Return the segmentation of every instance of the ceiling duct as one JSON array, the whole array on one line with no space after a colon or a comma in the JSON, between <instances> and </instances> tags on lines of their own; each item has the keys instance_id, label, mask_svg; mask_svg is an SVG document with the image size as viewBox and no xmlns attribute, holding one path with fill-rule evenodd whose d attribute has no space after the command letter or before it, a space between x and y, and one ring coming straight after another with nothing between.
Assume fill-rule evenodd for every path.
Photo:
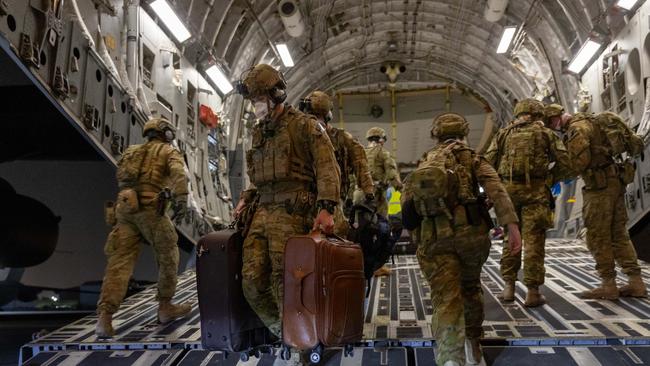
<instances>
[{"instance_id":1,"label":"ceiling duct","mask_svg":"<svg viewBox=\"0 0 650 366\"><path fill-rule=\"evenodd\" d=\"M304 22L296 1L297 0L281 0L278 5L278 9L281 19L288 34L292 37L299 37L303 34L304 30Z\"/></svg>"},{"instance_id":2,"label":"ceiling duct","mask_svg":"<svg viewBox=\"0 0 650 366\"><path fill-rule=\"evenodd\" d=\"M488 0L487 3L484 15L485 19L490 22L498 22L504 15L509 2L508 0Z\"/></svg>"}]
</instances>

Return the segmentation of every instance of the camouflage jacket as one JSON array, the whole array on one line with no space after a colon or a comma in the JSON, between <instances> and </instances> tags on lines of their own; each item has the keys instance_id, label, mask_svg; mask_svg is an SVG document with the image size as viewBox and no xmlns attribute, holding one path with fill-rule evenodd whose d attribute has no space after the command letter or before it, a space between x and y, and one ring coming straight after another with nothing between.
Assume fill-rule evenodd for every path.
<instances>
[{"instance_id":1,"label":"camouflage jacket","mask_svg":"<svg viewBox=\"0 0 650 366\"><path fill-rule=\"evenodd\" d=\"M264 194L276 194L288 192L307 191L316 194L316 200L327 200L339 203L341 182L340 173L332 144L324 129L315 118L309 116L287 105L281 115L274 120L256 123L252 130L252 148L246 153L247 169L251 184L243 194L244 199L248 201L258 192Z\"/></svg>"},{"instance_id":2,"label":"camouflage jacket","mask_svg":"<svg viewBox=\"0 0 650 366\"><path fill-rule=\"evenodd\" d=\"M395 160L391 157L390 153L381 146L383 145L372 143L365 149L371 176L374 182L382 186L386 186L390 185L397 186L401 185L399 174Z\"/></svg>"},{"instance_id":3,"label":"camouflage jacket","mask_svg":"<svg viewBox=\"0 0 650 366\"><path fill-rule=\"evenodd\" d=\"M341 171L341 199L345 200L348 197L352 180L356 178L356 183L364 193L374 193L374 188L372 178L369 171L368 162L364 148L351 134L344 130L332 127L328 127L327 130L329 137L334 147L336 158Z\"/></svg>"},{"instance_id":4,"label":"camouflage jacket","mask_svg":"<svg viewBox=\"0 0 650 366\"><path fill-rule=\"evenodd\" d=\"M188 195L188 181L185 170L184 160L180 152L169 143L157 139L153 139L141 145L133 145L128 148L122 156L126 156L133 149L146 149L140 170L140 174L137 183L134 187L137 192L159 193L164 187L169 187L175 197ZM120 159L118 165L124 163ZM118 182L121 189L122 183Z\"/></svg>"}]
</instances>

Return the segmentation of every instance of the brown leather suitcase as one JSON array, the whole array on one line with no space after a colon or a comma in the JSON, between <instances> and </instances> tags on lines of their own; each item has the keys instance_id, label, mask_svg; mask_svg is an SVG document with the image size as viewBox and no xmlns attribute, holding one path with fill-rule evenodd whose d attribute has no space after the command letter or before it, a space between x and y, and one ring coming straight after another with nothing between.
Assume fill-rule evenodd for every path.
<instances>
[{"instance_id":1,"label":"brown leather suitcase","mask_svg":"<svg viewBox=\"0 0 650 366\"><path fill-rule=\"evenodd\" d=\"M208 234L200 239L197 248L196 279L201 321L201 341L204 349L231 352L240 352L241 360L247 360L249 355L254 355L260 356L261 351L269 351L271 347L260 347L271 345L278 340L266 327L249 305L244 297L242 289L242 256L243 238L240 231L232 229L228 229Z\"/></svg>"},{"instance_id":2,"label":"brown leather suitcase","mask_svg":"<svg viewBox=\"0 0 650 366\"><path fill-rule=\"evenodd\" d=\"M285 253L283 325L283 340L286 346L302 350L316 349L319 357L323 346L333 346L348 345L360 341L363 334L363 314L365 282L363 267L363 254L359 245L336 237L323 237L320 232L314 232L309 235L290 238L286 244Z\"/></svg>"}]
</instances>

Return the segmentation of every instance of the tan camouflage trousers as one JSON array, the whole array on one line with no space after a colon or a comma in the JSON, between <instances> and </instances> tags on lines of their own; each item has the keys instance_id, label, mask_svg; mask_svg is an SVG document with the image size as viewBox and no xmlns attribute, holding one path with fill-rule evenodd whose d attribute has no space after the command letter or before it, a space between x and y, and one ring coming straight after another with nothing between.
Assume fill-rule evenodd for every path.
<instances>
[{"instance_id":1,"label":"tan camouflage trousers","mask_svg":"<svg viewBox=\"0 0 650 366\"><path fill-rule=\"evenodd\" d=\"M150 205L142 206L140 210L134 213L126 213L118 202L116 209L117 223L109 234L104 250L108 261L102 286L100 298L98 302L98 310L113 313L117 311L126 293L129 280L140 252L140 244L150 244L154 251L158 268L158 288L157 299L162 300L171 300L176 290L179 253L177 244L178 236L170 219L166 216L161 216L156 213L155 206Z\"/></svg>"},{"instance_id":2,"label":"tan camouflage trousers","mask_svg":"<svg viewBox=\"0 0 650 366\"><path fill-rule=\"evenodd\" d=\"M251 307L270 330L279 337L281 336L281 319L283 299L284 252L287 240L291 237L308 233L313 223L312 215L288 214L283 206L262 206L258 208L254 215L250 229L243 245L243 252L242 285L244 294Z\"/></svg>"},{"instance_id":3,"label":"tan camouflage trousers","mask_svg":"<svg viewBox=\"0 0 650 366\"><path fill-rule=\"evenodd\" d=\"M601 190L583 190L583 210L584 222L587 229L587 245L595 260L597 272L602 279L612 279L616 278L615 263L619 264L626 275L639 275L640 271L636 252L631 241L626 227L627 215L624 198L624 188L621 182L616 178L609 178L608 187Z\"/></svg>"},{"instance_id":4,"label":"tan camouflage trousers","mask_svg":"<svg viewBox=\"0 0 650 366\"><path fill-rule=\"evenodd\" d=\"M465 361L464 344L466 338L480 338L483 334L482 324L484 319L483 296L480 279L481 270L488 257L491 244L485 226L467 226L456 229L454 237L443 241L434 242L433 224L431 219L425 219L422 224L419 236L420 244L417 251L417 256L421 269L431 288L431 304L433 309L431 329L437 345L435 360L439 366L450 360L463 365Z\"/></svg>"},{"instance_id":5,"label":"tan camouflage trousers","mask_svg":"<svg viewBox=\"0 0 650 366\"><path fill-rule=\"evenodd\" d=\"M546 230L553 226L549 204L549 193L544 182L538 183L532 182L530 186L517 183L510 183L506 181L504 183L514 205L520 220L520 227L523 243L523 258L524 270L523 283L528 287L538 287L544 283L545 273L544 265ZM504 244L501 260L501 273L504 281L515 281L522 264L521 254L517 256L511 256L508 247Z\"/></svg>"}]
</instances>

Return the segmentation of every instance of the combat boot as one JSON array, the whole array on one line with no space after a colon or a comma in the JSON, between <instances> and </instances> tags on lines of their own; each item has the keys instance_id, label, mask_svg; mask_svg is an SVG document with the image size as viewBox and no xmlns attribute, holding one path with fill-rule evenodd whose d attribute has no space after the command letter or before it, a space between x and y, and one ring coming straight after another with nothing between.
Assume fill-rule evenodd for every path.
<instances>
[{"instance_id":1,"label":"combat boot","mask_svg":"<svg viewBox=\"0 0 650 366\"><path fill-rule=\"evenodd\" d=\"M504 288L502 294L502 301L507 302L513 302L515 299L515 282L513 281L506 281L504 285Z\"/></svg>"},{"instance_id":2,"label":"combat boot","mask_svg":"<svg viewBox=\"0 0 650 366\"><path fill-rule=\"evenodd\" d=\"M585 299L598 299L615 300L619 298L619 292L614 279L607 279L602 281L601 286L587 291L581 292L579 295L580 298Z\"/></svg>"},{"instance_id":3,"label":"combat boot","mask_svg":"<svg viewBox=\"0 0 650 366\"><path fill-rule=\"evenodd\" d=\"M159 303L158 317L158 321L163 324L168 323L176 319L181 318L187 315L191 310L191 305L188 303L172 304L170 300L161 300Z\"/></svg>"},{"instance_id":4,"label":"combat boot","mask_svg":"<svg viewBox=\"0 0 650 366\"><path fill-rule=\"evenodd\" d=\"M537 307L542 305L546 303L546 300L544 296L540 293L538 288L536 287L528 287L528 289L524 305L527 307Z\"/></svg>"},{"instance_id":5,"label":"combat boot","mask_svg":"<svg viewBox=\"0 0 650 366\"><path fill-rule=\"evenodd\" d=\"M98 320L96 326L95 333L98 338L109 338L114 336L114 330L112 326L112 314L106 311L102 311L99 313Z\"/></svg>"},{"instance_id":6,"label":"combat boot","mask_svg":"<svg viewBox=\"0 0 650 366\"><path fill-rule=\"evenodd\" d=\"M478 365L485 366L486 364L483 358L482 352L480 344L480 338L465 338L465 357L466 361L465 365L473 365L471 366Z\"/></svg>"},{"instance_id":7,"label":"combat boot","mask_svg":"<svg viewBox=\"0 0 650 366\"><path fill-rule=\"evenodd\" d=\"M386 265L383 266L375 271L374 273L374 277L390 276L391 272L391 269Z\"/></svg>"},{"instance_id":8,"label":"combat boot","mask_svg":"<svg viewBox=\"0 0 650 366\"><path fill-rule=\"evenodd\" d=\"M628 279L628 284L621 287L619 291L620 296L627 297L647 297L647 291L646 286L643 281L640 275L631 275Z\"/></svg>"}]
</instances>

